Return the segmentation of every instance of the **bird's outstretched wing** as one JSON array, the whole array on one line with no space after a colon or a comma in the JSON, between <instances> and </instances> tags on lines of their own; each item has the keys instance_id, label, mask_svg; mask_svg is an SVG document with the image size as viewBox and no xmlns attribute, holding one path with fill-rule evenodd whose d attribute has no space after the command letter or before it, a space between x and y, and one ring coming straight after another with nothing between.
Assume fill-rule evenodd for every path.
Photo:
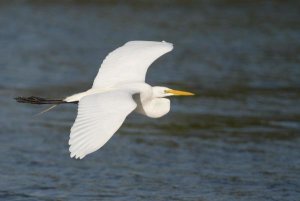
<instances>
[{"instance_id":1,"label":"bird's outstretched wing","mask_svg":"<svg viewBox=\"0 0 300 201\"><path fill-rule=\"evenodd\" d=\"M95 79L92 87L107 87L112 86L119 83L126 82L144 82L147 70L150 65L159 57L173 49L173 45L167 42L141 41L130 41L115 50L108 55L103 62Z\"/></svg>"},{"instance_id":2,"label":"bird's outstretched wing","mask_svg":"<svg viewBox=\"0 0 300 201\"><path fill-rule=\"evenodd\" d=\"M69 143L70 147L71 157L79 158L81 159L86 156L86 155L95 151L102 147L112 136L120 127L129 113L130 113L136 108L136 104L133 99L131 94L125 91L113 91L97 94L90 95L82 98L79 102L78 110L78 114L74 123L71 129L71 131Z\"/></svg>"}]
</instances>

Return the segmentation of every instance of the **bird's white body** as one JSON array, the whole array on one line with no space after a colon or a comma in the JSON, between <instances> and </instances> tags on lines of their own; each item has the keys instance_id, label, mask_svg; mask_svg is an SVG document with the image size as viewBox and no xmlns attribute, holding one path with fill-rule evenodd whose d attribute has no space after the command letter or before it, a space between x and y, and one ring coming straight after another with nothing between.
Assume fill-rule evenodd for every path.
<instances>
[{"instance_id":1,"label":"bird's white body","mask_svg":"<svg viewBox=\"0 0 300 201\"><path fill-rule=\"evenodd\" d=\"M95 79L92 88L84 92L72 95L63 100L67 102L79 102L78 113L75 122L72 127L69 141L70 147L71 157L80 158L80 159L102 147L121 126L128 114L134 111L152 118L158 118L168 113L170 109L170 100L164 97L175 95L193 95L192 93L173 90L166 87L153 87L145 83L146 72L148 68L157 58L173 49L173 45L167 42L141 41L131 41L110 53L103 62Z\"/></svg>"},{"instance_id":2,"label":"bird's white body","mask_svg":"<svg viewBox=\"0 0 300 201\"><path fill-rule=\"evenodd\" d=\"M153 91L154 88L149 85L145 83L129 83L127 84L117 85L113 87L109 88L93 88L81 93L75 94L71 96L66 98L65 101L70 102L75 102L80 101L83 97L91 95L122 90L130 92L133 96L133 98L137 104L137 106L135 110L136 112L152 118L157 118L161 117L166 114L170 111L170 100L166 98L161 98L154 95L156 95ZM168 88L161 87L167 90Z\"/></svg>"}]
</instances>

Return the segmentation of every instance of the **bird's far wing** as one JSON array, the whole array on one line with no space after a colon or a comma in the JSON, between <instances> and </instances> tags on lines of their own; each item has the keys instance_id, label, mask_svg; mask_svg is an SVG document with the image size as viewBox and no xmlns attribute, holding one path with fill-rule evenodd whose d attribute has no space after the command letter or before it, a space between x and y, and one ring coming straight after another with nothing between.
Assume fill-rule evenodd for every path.
<instances>
[{"instance_id":1,"label":"bird's far wing","mask_svg":"<svg viewBox=\"0 0 300 201\"><path fill-rule=\"evenodd\" d=\"M95 79L92 87L108 87L119 83L126 82L144 82L147 70L150 65L158 58L164 54L171 51L173 49L173 45L167 42L141 41L130 41L115 50L108 55L103 62Z\"/></svg>"},{"instance_id":2,"label":"bird's far wing","mask_svg":"<svg viewBox=\"0 0 300 201\"><path fill-rule=\"evenodd\" d=\"M118 90L120 91L113 91L97 94L95 94L84 97L79 101L78 112L75 122L72 127L69 141L70 149L70 155L73 159L73 157L82 159L84 157L88 154L93 152L97 150L103 146L121 126L128 114L129 114L136 108L136 104L129 92Z\"/></svg>"}]
</instances>

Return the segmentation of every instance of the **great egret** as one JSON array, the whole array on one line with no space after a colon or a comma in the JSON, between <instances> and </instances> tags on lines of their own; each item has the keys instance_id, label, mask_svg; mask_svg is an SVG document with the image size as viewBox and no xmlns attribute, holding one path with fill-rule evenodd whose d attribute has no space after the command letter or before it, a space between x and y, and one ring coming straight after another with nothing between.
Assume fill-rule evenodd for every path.
<instances>
[{"instance_id":1,"label":"great egret","mask_svg":"<svg viewBox=\"0 0 300 201\"><path fill-rule=\"evenodd\" d=\"M69 149L71 158L82 159L87 155L101 148L121 126L125 119L131 112L135 111L152 118L158 118L168 113L170 109L170 100L164 97L173 96L189 96L194 94L189 92L174 90L166 87L158 86L151 86L145 82L146 71L151 64L158 58L173 49L173 44L164 41L160 42L150 41L129 41L124 45L111 52L104 60L94 81L92 88L82 93L78 93L61 100L52 100L35 97L19 97L15 99L19 102L37 104L47 104L78 103L78 113L75 121L71 129L69 143L70 147Z\"/></svg>"}]
</instances>

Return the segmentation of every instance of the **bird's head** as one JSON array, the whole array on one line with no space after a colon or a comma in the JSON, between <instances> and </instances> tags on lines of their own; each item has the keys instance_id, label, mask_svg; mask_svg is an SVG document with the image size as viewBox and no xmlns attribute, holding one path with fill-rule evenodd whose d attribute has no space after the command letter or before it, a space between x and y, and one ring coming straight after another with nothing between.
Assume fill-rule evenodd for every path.
<instances>
[{"instance_id":1,"label":"bird's head","mask_svg":"<svg viewBox=\"0 0 300 201\"><path fill-rule=\"evenodd\" d=\"M153 92L153 96L159 98L170 96L191 96L195 95L194 93L183 91L171 89L166 87L156 86L152 88Z\"/></svg>"}]
</instances>

